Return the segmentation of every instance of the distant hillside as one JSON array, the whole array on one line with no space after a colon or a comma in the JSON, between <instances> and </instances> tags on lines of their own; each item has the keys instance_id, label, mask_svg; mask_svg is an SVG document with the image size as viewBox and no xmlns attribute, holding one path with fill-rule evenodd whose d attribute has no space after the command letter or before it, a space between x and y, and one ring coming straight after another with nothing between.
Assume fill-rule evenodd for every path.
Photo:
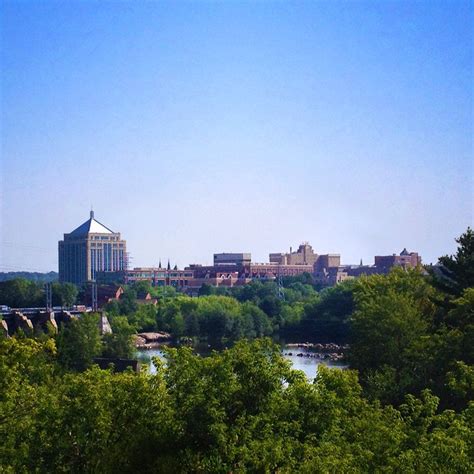
<instances>
[{"instance_id":1,"label":"distant hillside","mask_svg":"<svg viewBox=\"0 0 474 474\"><path fill-rule=\"evenodd\" d=\"M31 281L40 282L49 282L58 280L58 273L53 271L47 273L31 272L0 272L0 282L10 280L17 278L23 278Z\"/></svg>"}]
</instances>

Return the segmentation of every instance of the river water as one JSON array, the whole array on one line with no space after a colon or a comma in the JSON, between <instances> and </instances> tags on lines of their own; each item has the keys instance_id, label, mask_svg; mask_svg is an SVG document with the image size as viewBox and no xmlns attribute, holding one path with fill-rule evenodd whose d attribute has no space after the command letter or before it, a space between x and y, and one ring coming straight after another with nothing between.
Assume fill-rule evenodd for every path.
<instances>
[{"instance_id":1,"label":"river water","mask_svg":"<svg viewBox=\"0 0 474 474\"><path fill-rule=\"evenodd\" d=\"M318 366L322 364L329 367L342 368L348 367L339 361L336 362L328 360L324 360L314 357L314 352L306 348L299 348L283 346L282 349L282 355L287 359L291 361L293 368L304 372L308 379L312 380L316 376ZM152 362L152 357L157 357L163 359L163 352L158 349L150 349L146 350L141 350L137 351L138 360L142 363L148 364L149 366L150 373L156 373L156 368Z\"/></svg>"}]
</instances>

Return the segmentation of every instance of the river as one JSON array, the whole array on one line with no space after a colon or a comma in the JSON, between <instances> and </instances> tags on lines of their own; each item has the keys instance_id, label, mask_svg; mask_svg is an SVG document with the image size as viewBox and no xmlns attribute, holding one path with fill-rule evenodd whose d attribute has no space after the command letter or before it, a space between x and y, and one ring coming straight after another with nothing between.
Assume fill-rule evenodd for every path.
<instances>
[{"instance_id":1,"label":"river","mask_svg":"<svg viewBox=\"0 0 474 474\"><path fill-rule=\"evenodd\" d=\"M322 364L329 367L342 368L348 367L339 361L324 360L314 357L314 352L309 349L302 347L297 347L299 348L283 346L282 349L282 355L287 359L291 361L293 368L304 372L308 379L313 379L316 375L318 366ZM156 373L156 369L152 362L152 358L155 357L163 358L163 354L161 350L157 349L149 349L147 350L138 350L137 355L138 359L141 363L145 363L149 365L150 374Z\"/></svg>"}]
</instances>

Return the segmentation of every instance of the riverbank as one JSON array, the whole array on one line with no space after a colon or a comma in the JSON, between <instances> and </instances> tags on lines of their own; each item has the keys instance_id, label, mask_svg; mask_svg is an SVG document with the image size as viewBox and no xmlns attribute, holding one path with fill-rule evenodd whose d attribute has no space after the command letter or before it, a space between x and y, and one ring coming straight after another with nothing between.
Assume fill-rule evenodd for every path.
<instances>
[{"instance_id":1,"label":"riverbank","mask_svg":"<svg viewBox=\"0 0 474 474\"><path fill-rule=\"evenodd\" d=\"M291 362L294 369L303 371L308 379L312 379L316 376L319 365L325 365L329 367L343 369L347 367L344 363L343 359L340 354L329 352L325 353L319 352L315 352L304 343L296 344L284 344L281 348L281 353L283 357ZM153 358L157 357L164 360L164 355L160 348L167 344L162 342L159 346L152 348L143 348L138 350L138 359L140 362L148 365L148 369L151 374L156 373L156 368L153 363ZM207 350L201 351L197 350L196 353L204 356L212 354L206 347ZM330 347L333 345L324 345Z\"/></svg>"},{"instance_id":2,"label":"riverbank","mask_svg":"<svg viewBox=\"0 0 474 474\"><path fill-rule=\"evenodd\" d=\"M290 343L285 346L288 349L295 349L287 352L283 352L284 356L292 357L293 356L313 359L317 359L323 361L342 362L344 359L344 353L348 350L349 346L347 345L341 345L333 343L321 344L323 343L310 343L307 342L303 343ZM298 351L298 349L302 349L304 351Z\"/></svg>"},{"instance_id":3,"label":"riverbank","mask_svg":"<svg viewBox=\"0 0 474 474\"><path fill-rule=\"evenodd\" d=\"M138 333L135 337L135 347L139 350L143 350L156 349L171 341L172 338L170 334L165 332L144 332Z\"/></svg>"}]
</instances>

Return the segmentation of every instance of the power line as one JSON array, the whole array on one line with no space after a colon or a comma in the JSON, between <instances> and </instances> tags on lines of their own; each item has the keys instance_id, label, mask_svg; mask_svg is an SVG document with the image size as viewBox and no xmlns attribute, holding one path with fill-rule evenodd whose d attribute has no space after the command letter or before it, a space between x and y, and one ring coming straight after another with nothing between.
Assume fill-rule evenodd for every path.
<instances>
[{"instance_id":1,"label":"power line","mask_svg":"<svg viewBox=\"0 0 474 474\"><path fill-rule=\"evenodd\" d=\"M51 251L52 249L53 248L48 248L42 247L26 244L22 244L15 242L2 241L1 244L6 246L22 248L27 248L31 249L40 250Z\"/></svg>"},{"instance_id":2,"label":"power line","mask_svg":"<svg viewBox=\"0 0 474 474\"><path fill-rule=\"evenodd\" d=\"M55 270L51 270L47 271L43 269L34 268L28 267L24 267L0 264L0 271L9 272L27 272L44 273L48 273ZM57 267L57 264L54 266Z\"/></svg>"}]
</instances>

